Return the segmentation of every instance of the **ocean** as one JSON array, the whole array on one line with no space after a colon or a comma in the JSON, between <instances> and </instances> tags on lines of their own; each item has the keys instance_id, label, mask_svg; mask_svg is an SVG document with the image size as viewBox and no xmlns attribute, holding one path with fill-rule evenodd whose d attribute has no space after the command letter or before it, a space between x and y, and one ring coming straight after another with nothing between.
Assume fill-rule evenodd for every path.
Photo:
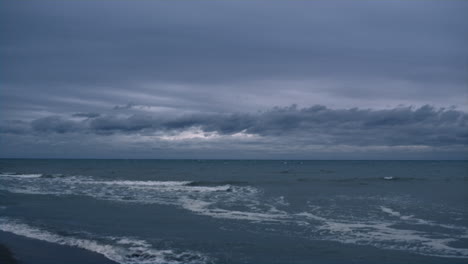
<instances>
[{"instance_id":1,"label":"ocean","mask_svg":"<svg viewBox=\"0 0 468 264\"><path fill-rule=\"evenodd\" d=\"M286 263L468 263L468 161L317 161L283 160L120 160L0 159L0 242L0 262L11 263L120 263L136 264L243 263L261 264Z\"/></svg>"}]
</instances>

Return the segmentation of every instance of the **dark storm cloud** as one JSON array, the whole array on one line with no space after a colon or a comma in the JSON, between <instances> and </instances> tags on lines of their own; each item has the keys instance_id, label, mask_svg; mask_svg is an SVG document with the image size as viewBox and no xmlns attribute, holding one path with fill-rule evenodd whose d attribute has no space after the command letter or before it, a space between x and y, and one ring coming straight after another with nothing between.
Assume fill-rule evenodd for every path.
<instances>
[{"instance_id":1,"label":"dark storm cloud","mask_svg":"<svg viewBox=\"0 0 468 264\"><path fill-rule=\"evenodd\" d=\"M359 109L332 109L318 105L307 108L298 108L294 105L289 107L278 107L271 110L255 114L203 114L174 117L151 115L134 114L128 117L121 117L108 115L95 118L91 120L76 121L68 120L62 117L53 116L38 119L31 122L31 130L36 133L79 133L147 135L153 133L171 134L197 128L205 132L215 132L221 135L232 135L238 133L254 134L263 137L280 138L285 141L294 141L299 138L307 144L336 145L384 145L388 146L409 145L443 146L468 144L468 114L452 109L439 109L429 106L414 108L408 107L383 110ZM4 129L4 133L15 130L13 125L13 129Z\"/></svg>"}]
</instances>

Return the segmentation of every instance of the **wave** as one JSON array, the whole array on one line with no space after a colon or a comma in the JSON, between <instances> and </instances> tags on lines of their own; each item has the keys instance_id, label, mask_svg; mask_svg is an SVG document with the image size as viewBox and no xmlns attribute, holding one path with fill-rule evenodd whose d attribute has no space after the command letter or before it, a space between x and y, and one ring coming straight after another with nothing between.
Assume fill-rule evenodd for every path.
<instances>
[{"instance_id":1,"label":"wave","mask_svg":"<svg viewBox=\"0 0 468 264\"><path fill-rule=\"evenodd\" d=\"M309 212L302 212L295 215L306 220L314 220L308 224L313 226L312 233L319 234L314 239L330 240L348 244L369 245L381 248L408 251L423 255L451 258L468 258L468 248L451 247L450 244L464 239L468 234L466 229L462 227L450 226L454 229L457 229L458 234L425 232L413 230L396 228L394 221L386 221L368 220L364 219L348 221L344 220L332 219ZM411 218L385 207L381 207L382 211L392 216L399 217L406 220ZM430 221L421 220L421 225L424 221L432 225Z\"/></svg>"},{"instance_id":2,"label":"wave","mask_svg":"<svg viewBox=\"0 0 468 264\"><path fill-rule=\"evenodd\" d=\"M249 185L249 182L245 181L193 181L189 183L186 185L191 186L211 186L228 185L241 186L245 186Z\"/></svg>"},{"instance_id":3,"label":"wave","mask_svg":"<svg viewBox=\"0 0 468 264\"><path fill-rule=\"evenodd\" d=\"M10 173L2 173L1 172L0 177L6 177L23 178L38 178L42 177L42 174L26 174Z\"/></svg>"},{"instance_id":4,"label":"wave","mask_svg":"<svg viewBox=\"0 0 468 264\"><path fill-rule=\"evenodd\" d=\"M190 251L181 252L173 250L161 250L153 249L149 243L143 240L139 240L128 238L112 238L116 244L106 244L95 239L80 238L71 236L65 236L25 224L18 221L5 218L0 218L0 230L6 232L25 237L39 240L61 245L75 247L98 253L115 262L124 264L199 264L212 262L208 257L198 252ZM103 240L106 238L101 238L98 240Z\"/></svg>"},{"instance_id":5,"label":"wave","mask_svg":"<svg viewBox=\"0 0 468 264\"><path fill-rule=\"evenodd\" d=\"M229 182L216 182L172 181L140 181L120 180L108 181L95 179L90 177L76 176L72 176L64 178L41 178L28 180L28 185L18 181L10 181L0 187L10 192L26 194L47 195L79 195L92 197L97 199L121 202L131 202L149 204L174 205L196 214L216 218L243 220L258 222L287 222L287 213L277 209L272 205L265 206L258 202L259 190L251 186L243 186L244 182L230 182L238 185L226 184ZM284 197L274 200L278 205L287 206Z\"/></svg>"},{"instance_id":6,"label":"wave","mask_svg":"<svg viewBox=\"0 0 468 264\"><path fill-rule=\"evenodd\" d=\"M272 210L260 212L244 211L228 209L224 209L217 207L212 207L213 203L187 198L181 199L182 207L197 214L208 216L215 218L238 220L246 220L254 222L264 222L262 223L271 222L295 222L291 218L288 213L278 210Z\"/></svg>"},{"instance_id":7,"label":"wave","mask_svg":"<svg viewBox=\"0 0 468 264\"><path fill-rule=\"evenodd\" d=\"M437 223L433 221L417 218L413 215L403 215L399 212L392 209L388 207L382 206L380 206L381 211L391 216L399 218L401 220L411 224L424 225L442 227L442 228L458 230L458 231L465 232L467 237L468 237L468 228L463 227L454 225L444 224Z\"/></svg>"},{"instance_id":8,"label":"wave","mask_svg":"<svg viewBox=\"0 0 468 264\"><path fill-rule=\"evenodd\" d=\"M405 216L400 214L402 213L393 210L393 209L384 206L380 206L381 211L395 217L401 218L399 219L403 220L407 220L412 219L413 216Z\"/></svg>"},{"instance_id":9,"label":"wave","mask_svg":"<svg viewBox=\"0 0 468 264\"><path fill-rule=\"evenodd\" d=\"M236 217L233 215L229 216L230 209L224 209L227 211L222 214L219 208L223 203L242 204L248 207L253 208L256 204L256 200L257 189L250 186L238 186L222 183L222 185L208 184L202 185L202 182L184 181L157 181L103 180L81 176L70 176L63 178L42 178L15 180L4 180L0 186L0 190L6 190L14 193L63 196L64 195L79 195L92 197L98 199L125 202L132 202L150 204L174 205L202 215L216 216L220 217L223 215L231 219ZM190 206L189 200L194 203L203 203L211 205L203 208L201 211L199 207ZM23 181L27 180L27 184ZM264 219L267 217L260 217Z\"/></svg>"},{"instance_id":10,"label":"wave","mask_svg":"<svg viewBox=\"0 0 468 264\"><path fill-rule=\"evenodd\" d=\"M27 174L12 172L2 172L1 174L0 172L0 177L11 177L28 179L29 178L55 178L66 177L66 175L64 174L41 174L37 173L33 174Z\"/></svg>"},{"instance_id":11,"label":"wave","mask_svg":"<svg viewBox=\"0 0 468 264\"><path fill-rule=\"evenodd\" d=\"M9 173L1 173L0 176L9 177L26 180L39 178L48 179L62 179L64 183L78 183L85 184L125 186L138 188L140 187L144 188L149 187L159 188L161 190L167 189L168 190L174 190L176 189L181 190L186 189L186 190L202 192L219 191L231 191L230 186L233 185L241 185L241 182L222 182L218 183L214 182L190 181L155 181L147 180L149 181L119 180L97 180L91 177L60 174L31 174ZM38 191L33 193L39 193Z\"/></svg>"},{"instance_id":12,"label":"wave","mask_svg":"<svg viewBox=\"0 0 468 264\"><path fill-rule=\"evenodd\" d=\"M115 181L88 181L84 183L89 184L97 184L112 185L123 186L131 188L149 188L161 191L175 191L198 192L213 192L228 191L232 191L231 187L230 185L210 186L201 186L193 185L191 181L140 181L119 180Z\"/></svg>"},{"instance_id":13,"label":"wave","mask_svg":"<svg viewBox=\"0 0 468 264\"><path fill-rule=\"evenodd\" d=\"M139 181L121 180L118 180L114 181L94 181L94 183L98 183L112 185L117 185L136 186L151 186L164 187L183 186L188 185L192 182L190 181Z\"/></svg>"},{"instance_id":14,"label":"wave","mask_svg":"<svg viewBox=\"0 0 468 264\"><path fill-rule=\"evenodd\" d=\"M67 175L66 174L62 174L56 173L58 174L42 174L41 178L60 178L67 177Z\"/></svg>"}]
</instances>

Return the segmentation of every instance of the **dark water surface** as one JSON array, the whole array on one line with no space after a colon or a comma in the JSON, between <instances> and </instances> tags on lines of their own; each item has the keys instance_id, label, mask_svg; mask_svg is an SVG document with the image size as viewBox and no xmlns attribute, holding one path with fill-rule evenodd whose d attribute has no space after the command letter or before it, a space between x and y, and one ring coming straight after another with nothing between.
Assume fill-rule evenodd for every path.
<instances>
[{"instance_id":1,"label":"dark water surface","mask_svg":"<svg viewBox=\"0 0 468 264\"><path fill-rule=\"evenodd\" d=\"M24 263L36 263L26 256L36 247L27 244L32 241L78 250L71 254L67 263L74 263L73 253L88 252L118 263L378 263L468 263L468 161L305 161L139 160L25 160L3 159L0 163L0 231L0 242L15 249L11 237L26 238L28 242L17 244L15 256ZM50 257L47 263L63 263ZM52 249L48 254L57 254Z\"/></svg>"}]
</instances>

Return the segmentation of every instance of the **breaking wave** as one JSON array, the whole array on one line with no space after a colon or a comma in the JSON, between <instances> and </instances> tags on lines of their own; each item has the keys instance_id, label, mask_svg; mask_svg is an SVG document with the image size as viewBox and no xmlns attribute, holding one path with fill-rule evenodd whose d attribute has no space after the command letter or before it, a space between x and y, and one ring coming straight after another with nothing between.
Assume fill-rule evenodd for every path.
<instances>
[{"instance_id":1,"label":"breaking wave","mask_svg":"<svg viewBox=\"0 0 468 264\"><path fill-rule=\"evenodd\" d=\"M0 218L0 230L6 232L25 237L39 240L61 245L75 247L94 252L102 255L109 259L118 263L125 264L194 264L211 263L210 259L198 252L188 251L184 252L170 249L159 250L151 248L151 245L147 241L123 237L122 238L110 237L101 237L92 239L86 238L80 238L73 236L58 235L59 234L25 224L19 221L6 218Z\"/></svg>"},{"instance_id":2,"label":"breaking wave","mask_svg":"<svg viewBox=\"0 0 468 264\"><path fill-rule=\"evenodd\" d=\"M212 186L225 185L244 186L248 185L249 183L245 181L193 181L189 183L186 185L193 186Z\"/></svg>"},{"instance_id":3,"label":"breaking wave","mask_svg":"<svg viewBox=\"0 0 468 264\"><path fill-rule=\"evenodd\" d=\"M79 195L92 197L98 199L105 200L151 204L174 205L200 215L212 216L217 218L242 219L249 219L255 221L266 221L269 217L273 222L277 216L277 212L263 213L251 213L250 210L258 210L259 203L256 197L259 193L258 189L248 186L237 186L229 184L219 185L188 181L156 181L102 180L84 176L70 176L66 177L43 177L14 179L4 178L0 189L15 193L51 195ZM241 203L244 210L232 210Z\"/></svg>"},{"instance_id":4,"label":"breaking wave","mask_svg":"<svg viewBox=\"0 0 468 264\"><path fill-rule=\"evenodd\" d=\"M8 177L25 178L39 178L43 176L42 174L20 174L12 172L4 172L6 173L1 173L0 176L4 177Z\"/></svg>"}]
</instances>

